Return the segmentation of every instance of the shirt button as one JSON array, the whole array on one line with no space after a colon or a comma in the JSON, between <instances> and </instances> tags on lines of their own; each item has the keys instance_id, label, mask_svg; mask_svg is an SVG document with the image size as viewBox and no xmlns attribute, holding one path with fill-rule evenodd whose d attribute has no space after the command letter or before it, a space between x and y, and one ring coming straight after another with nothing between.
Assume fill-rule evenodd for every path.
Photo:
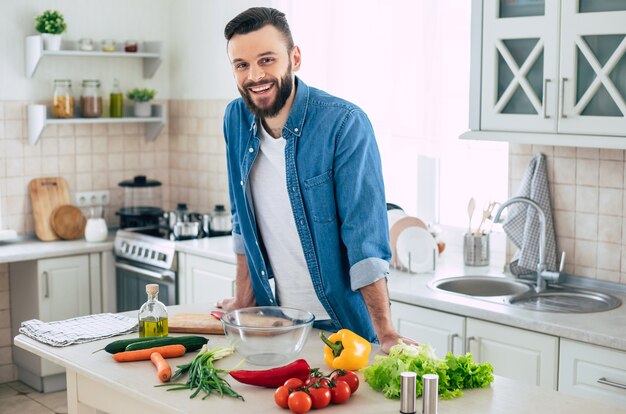
<instances>
[{"instance_id":1,"label":"shirt button","mask_svg":"<svg viewBox=\"0 0 626 414\"><path fill-rule=\"evenodd\" d=\"M261 272L262 277L263 276L265 275L265 271L263 269Z\"/></svg>"},{"instance_id":2,"label":"shirt button","mask_svg":"<svg viewBox=\"0 0 626 414\"><path fill-rule=\"evenodd\" d=\"M304 225L304 220L300 220L300 224L303 225Z\"/></svg>"},{"instance_id":3,"label":"shirt button","mask_svg":"<svg viewBox=\"0 0 626 414\"><path fill-rule=\"evenodd\" d=\"M244 185L244 181L242 179L240 182L241 187L242 186Z\"/></svg>"},{"instance_id":4,"label":"shirt button","mask_svg":"<svg viewBox=\"0 0 626 414\"><path fill-rule=\"evenodd\" d=\"M249 149L250 154L251 153L255 151L254 150L251 146Z\"/></svg>"},{"instance_id":5,"label":"shirt button","mask_svg":"<svg viewBox=\"0 0 626 414\"><path fill-rule=\"evenodd\" d=\"M296 192L296 187L294 186L292 186L292 192Z\"/></svg>"},{"instance_id":6,"label":"shirt button","mask_svg":"<svg viewBox=\"0 0 626 414\"><path fill-rule=\"evenodd\" d=\"M294 131L297 132L300 130L297 128L295 128Z\"/></svg>"}]
</instances>

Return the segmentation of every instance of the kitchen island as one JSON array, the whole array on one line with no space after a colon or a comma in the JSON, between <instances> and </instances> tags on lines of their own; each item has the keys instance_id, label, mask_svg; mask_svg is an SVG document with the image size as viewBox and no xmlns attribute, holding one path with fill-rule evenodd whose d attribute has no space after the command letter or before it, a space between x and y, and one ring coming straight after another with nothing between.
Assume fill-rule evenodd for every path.
<instances>
[{"instance_id":1,"label":"kitchen island","mask_svg":"<svg viewBox=\"0 0 626 414\"><path fill-rule=\"evenodd\" d=\"M95 352L113 340L134 337L137 333L61 348L52 347L21 335L15 336L15 345L64 367L67 371L67 393L69 413L86 413L98 410L113 413L204 413L208 412L225 413L237 412L256 413L289 413L275 405L273 397L274 389L261 388L240 384L231 378L227 377L234 389L245 397L245 401L224 397L212 396L204 400L200 398L190 399L188 390L170 391L154 386L159 384L155 370L150 361L119 363L112 360L111 355L103 351ZM439 402L439 412L449 414L551 413L586 414L590 412L601 412L607 414L622 413L626 411L588 400L526 385L497 376L491 387L484 389L466 390L461 398ZM363 380L363 375L359 374L362 383L357 392L346 404L326 408L327 412L339 413L397 413L400 407L399 400L388 400L380 393L373 391ZM313 330L300 356L306 359L312 367L319 367L326 372L330 371L323 362L322 345L318 337L319 331ZM210 312L210 305L184 305L168 307L169 314ZM216 363L217 368L229 369L238 365L242 359L235 354ZM228 344L226 338L220 335L207 335L210 347ZM193 359L194 351L182 357L169 360L172 368ZM266 369L245 363L237 369ZM417 412L421 412L421 398L416 403ZM375 345L369 362L379 350Z\"/></svg>"}]
</instances>

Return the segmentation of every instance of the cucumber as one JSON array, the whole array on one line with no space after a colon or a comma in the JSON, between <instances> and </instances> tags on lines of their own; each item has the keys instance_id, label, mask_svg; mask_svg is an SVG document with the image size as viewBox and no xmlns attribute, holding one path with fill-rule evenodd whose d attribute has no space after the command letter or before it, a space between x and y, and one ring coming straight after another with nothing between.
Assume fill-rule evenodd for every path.
<instances>
[{"instance_id":1,"label":"cucumber","mask_svg":"<svg viewBox=\"0 0 626 414\"><path fill-rule=\"evenodd\" d=\"M180 336L176 337L168 337L150 338L153 340L130 343L126 346L125 351L132 351L156 347L179 344L185 346L186 352L198 350L207 343L208 339L200 336Z\"/></svg>"},{"instance_id":2,"label":"cucumber","mask_svg":"<svg viewBox=\"0 0 626 414\"><path fill-rule=\"evenodd\" d=\"M110 354L114 354L116 353L125 351L127 346L134 343L145 341L150 341L156 339L153 337L140 337L136 338L126 339L121 340L117 340L110 343L103 349Z\"/></svg>"}]
</instances>

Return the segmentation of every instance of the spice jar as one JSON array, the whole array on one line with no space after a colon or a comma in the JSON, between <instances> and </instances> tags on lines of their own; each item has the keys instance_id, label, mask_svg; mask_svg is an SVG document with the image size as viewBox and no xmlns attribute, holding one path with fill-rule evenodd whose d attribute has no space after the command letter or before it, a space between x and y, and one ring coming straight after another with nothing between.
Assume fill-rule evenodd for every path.
<instances>
[{"instance_id":1,"label":"spice jar","mask_svg":"<svg viewBox=\"0 0 626 414\"><path fill-rule=\"evenodd\" d=\"M80 99L81 116L91 118L100 117L102 114L102 99L100 91L100 81L96 80L83 80L82 87L82 91Z\"/></svg>"},{"instance_id":2,"label":"spice jar","mask_svg":"<svg viewBox=\"0 0 626 414\"><path fill-rule=\"evenodd\" d=\"M92 39L88 38L81 38L79 42L79 49L82 51L92 51L94 47Z\"/></svg>"},{"instance_id":3,"label":"spice jar","mask_svg":"<svg viewBox=\"0 0 626 414\"><path fill-rule=\"evenodd\" d=\"M113 52L116 50L115 41L111 39L107 39L103 40L101 49L105 52Z\"/></svg>"},{"instance_id":4,"label":"spice jar","mask_svg":"<svg viewBox=\"0 0 626 414\"><path fill-rule=\"evenodd\" d=\"M53 116L57 118L71 118L74 114L74 100L70 80L54 80L54 86L52 112Z\"/></svg>"},{"instance_id":5,"label":"spice jar","mask_svg":"<svg viewBox=\"0 0 626 414\"><path fill-rule=\"evenodd\" d=\"M125 42L125 46L124 48L125 52L133 53L138 51L138 45L137 41L133 40L128 40Z\"/></svg>"}]
</instances>

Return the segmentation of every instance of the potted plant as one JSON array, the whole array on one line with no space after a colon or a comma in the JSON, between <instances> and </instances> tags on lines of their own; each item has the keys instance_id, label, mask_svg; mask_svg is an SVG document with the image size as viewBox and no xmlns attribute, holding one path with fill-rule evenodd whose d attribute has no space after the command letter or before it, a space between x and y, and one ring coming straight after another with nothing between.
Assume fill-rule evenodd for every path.
<instances>
[{"instance_id":1,"label":"potted plant","mask_svg":"<svg viewBox=\"0 0 626 414\"><path fill-rule=\"evenodd\" d=\"M127 97L134 102L134 113L136 117L151 117L151 105L150 101L153 99L157 92L156 90L144 88L134 88L127 93Z\"/></svg>"},{"instance_id":2,"label":"potted plant","mask_svg":"<svg viewBox=\"0 0 626 414\"><path fill-rule=\"evenodd\" d=\"M61 42L61 34L65 31L67 27L62 14L55 10L46 10L43 14L35 18L35 27L38 32L42 33L42 37L44 42L44 48L48 50L60 50Z\"/></svg>"}]
</instances>

